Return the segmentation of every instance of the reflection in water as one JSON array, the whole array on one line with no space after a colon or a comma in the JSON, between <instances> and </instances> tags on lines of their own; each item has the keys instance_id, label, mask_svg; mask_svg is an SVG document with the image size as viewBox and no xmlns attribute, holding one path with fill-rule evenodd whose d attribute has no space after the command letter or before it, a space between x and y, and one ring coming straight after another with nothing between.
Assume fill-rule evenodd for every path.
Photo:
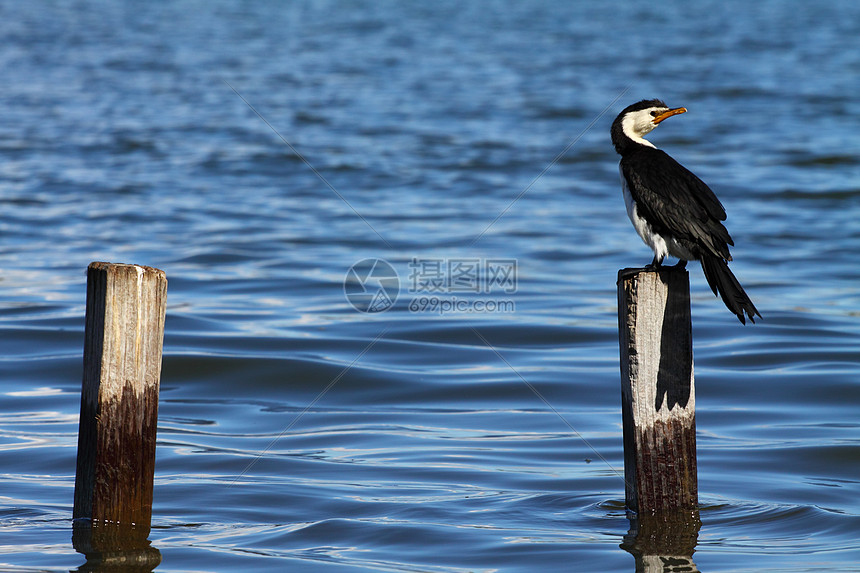
<instances>
[{"instance_id":1,"label":"reflection in water","mask_svg":"<svg viewBox=\"0 0 860 573\"><path fill-rule=\"evenodd\" d=\"M161 555L158 549L152 547L148 538L150 527L138 527L109 524L92 524L89 520L78 519L74 521L72 542L75 550L86 556L87 562L74 571L85 572L100 572L119 571L140 573L153 571L161 562Z\"/></svg>"},{"instance_id":2,"label":"reflection in water","mask_svg":"<svg viewBox=\"0 0 860 573\"><path fill-rule=\"evenodd\" d=\"M661 514L630 517L631 527L620 546L633 555L636 562L635 569L637 573L654 573L695 572L699 571L692 558L694 552L701 523L698 510Z\"/></svg>"}]
</instances>

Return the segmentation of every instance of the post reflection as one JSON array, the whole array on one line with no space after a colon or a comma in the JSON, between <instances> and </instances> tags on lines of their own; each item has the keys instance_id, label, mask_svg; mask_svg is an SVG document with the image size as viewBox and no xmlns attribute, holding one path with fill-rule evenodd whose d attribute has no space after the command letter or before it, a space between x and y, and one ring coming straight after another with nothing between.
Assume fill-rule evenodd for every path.
<instances>
[{"instance_id":1,"label":"post reflection","mask_svg":"<svg viewBox=\"0 0 860 573\"><path fill-rule=\"evenodd\" d=\"M701 523L698 510L630 517L631 528L620 546L635 557L635 573L695 573L699 571L692 558L696 545Z\"/></svg>"},{"instance_id":2,"label":"post reflection","mask_svg":"<svg viewBox=\"0 0 860 573\"><path fill-rule=\"evenodd\" d=\"M94 523L86 519L75 519L73 527L73 535L72 539L75 550L86 557L86 562L73 572L120 572L143 573L152 571L161 563L161 555L158 549L152 546L148 538L150 531L150 526L143 527L125 526L116 524Z\"/></svg>"}]
</instances>

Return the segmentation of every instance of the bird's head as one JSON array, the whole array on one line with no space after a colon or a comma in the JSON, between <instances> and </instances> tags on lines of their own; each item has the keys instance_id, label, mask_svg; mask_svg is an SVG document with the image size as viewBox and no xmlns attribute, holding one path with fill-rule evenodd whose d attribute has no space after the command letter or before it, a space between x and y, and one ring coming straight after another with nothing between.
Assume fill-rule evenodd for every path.
<instances>
[{"instance_id":1,"label":"bird's head","mask_svg":"<svg viewBox=\"0 0 860 573\"><path fill-rule=\"evenodd\" d=\"M654 99L640 101L625 108L614 120L611 130L612 140L616 150L620 153L632 143L653 147L653 145L645 140L644 136L654 129L660 123L671 116L687 112L686 108L669 108L662 100Z\"/></svg>"}]
</instances>

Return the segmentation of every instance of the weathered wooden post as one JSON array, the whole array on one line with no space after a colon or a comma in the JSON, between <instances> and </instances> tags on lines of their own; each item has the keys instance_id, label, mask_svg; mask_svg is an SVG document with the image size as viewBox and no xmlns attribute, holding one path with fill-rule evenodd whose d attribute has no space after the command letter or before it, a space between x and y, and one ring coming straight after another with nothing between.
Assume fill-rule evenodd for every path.
<instances>
[{"instance_id":1,"label":"weathered wooden post","mask_svg":"<svg viewBox=\"0 0 860 573\"><path fill-rule=\"evenodd\" d=\"M639 516L680 511L695 512L698 506L695 423L695 400L692 351L692 334L688 272L681 268L663 267L658 270L638 269L624 269L618 273L618 305L621 370L623 438L627 508Z\"/></svg>"},{"instance_id":2,"label":"weathered wooden post","mask_svg":"<svg viewBox=\"0 0 860 573\"><path fill-rule=\"evenodd\" d=\"M162 270L143 266L94 262L88 268L84 361L73 517L91 519L92 525L115 524L149 531L151 519L155 458L158 401L166 304L167 279Z\"/></svg>"}]
</instances>

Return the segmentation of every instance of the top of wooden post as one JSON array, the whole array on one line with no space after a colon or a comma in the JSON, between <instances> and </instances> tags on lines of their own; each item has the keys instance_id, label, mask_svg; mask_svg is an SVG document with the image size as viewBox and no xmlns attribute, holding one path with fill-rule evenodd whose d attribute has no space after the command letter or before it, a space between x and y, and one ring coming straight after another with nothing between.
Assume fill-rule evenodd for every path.
<instances>
[{"instance_id":1,"label":"top of wooden post","mask_svg":"<svg viewBox=\"0 0 860 573\"><path fill-rule=\"evenodd\" d=\"M155 273L163 277L167 277L165 271L157 268L144 265L105 262L99 261L89 263L88 270L92 270L108 272L115 272L124 269L134 268L138 270L139 273Z\"/></svg>"}]
</instances>

